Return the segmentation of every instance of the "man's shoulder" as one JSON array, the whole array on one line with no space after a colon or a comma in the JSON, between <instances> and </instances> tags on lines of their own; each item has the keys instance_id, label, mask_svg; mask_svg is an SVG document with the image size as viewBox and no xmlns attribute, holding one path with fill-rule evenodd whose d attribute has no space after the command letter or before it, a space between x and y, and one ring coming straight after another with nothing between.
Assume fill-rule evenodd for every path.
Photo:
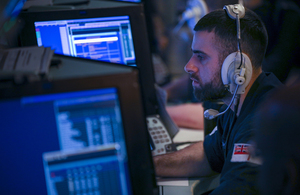
<instances>
[{"instance_id":1,"label":"man's shoulder","mask_svg":"<svg viewBox=\"0 0 300 195\"><path fill-rule=\"evenodd\" d=\"M255 83L259 84L256 91L260 93L265 93L272 89L275 89L281 86L283 86L282 82L272 73L270 72L262 72L260 76L256 79Z\"/></svg>"},{"instance_id":2,"label":"man's shoulder","mask_svg":"<svg viewBox=\"0 0 300 195\"><path fill-rule=\"evenodd\" d=\"M239 126L239 132L246 129L251 129L253 118L254 117L256 108L270 95L272 94L272 92L278 88L283 86L283 85L276 76L272 73L267 73L263 72L256 80L250 90L244 102L243 103L239 117L236 118L235 125ZM218 117L218 125L222 133L222 128L225 128L233 119L234 115L232 110L229 110L224 114ZM220 110L221 111L225 110L227 107L227 105L223 105Z\"/></svg>"},{"instance_id":3,"label":"man's shoulder","mask_svg":"<svg viewBox=\"0 0 300 195\"><path fill-rule=\"evenodd\" d=\"M249 91L243 104L243 106L241 112L245 112L246 109L247 111L246 112L248 112L258 105L261 101L263 101L268 94L272 93L272 91L277 89L278 88L283 86L283 85L277 77L272 73L268 73L262 72L252 85Z\"/></svg>"},{"instance_id":4,"label":"man's shoulder","mask_svg":"<svg viewBox=\"0 0 300 195\"><path fill-rule=\"evenodd\" d=\"M255 91L251 94L254 99L253 102L254 105L250 105L255 108L261 104L265 99L273 93L273 91L277 90L279 88L284 86L280 80L272 73L264 73L263 71L261 79L258 80L258 85L259 85Z\"/></svg>"}]
</instances>

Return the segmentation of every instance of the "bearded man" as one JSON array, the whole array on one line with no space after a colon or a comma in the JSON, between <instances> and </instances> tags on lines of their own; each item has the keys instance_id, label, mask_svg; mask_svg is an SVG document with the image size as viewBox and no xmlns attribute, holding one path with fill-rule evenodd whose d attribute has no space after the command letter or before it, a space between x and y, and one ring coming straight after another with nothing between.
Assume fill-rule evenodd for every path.
<instances>
[{"instance_id":1,"label":"bearded man","mask_svg":"<svg viewBox=\"0 0 300 195\"><path fill-rule=\"evenodd\" d=\"M161 155L154 157L154 162L157 176L164 177L197 177L208 176L217 173L221 173L220 184L211 194L257 194L256 179L258 172L258 165L254 165L253 160L249 153L250 143L253 133L253 118L256 107L262 99L274 89L281 85L280 81L271 73L266 73L262 71L262 63L266 50L268 39L266 30L264 25L258 16L253 12L247 9L245 11L245 15L237 21L230 17L227 9L212 11L199 20L194 29L194 35L191 49L193 54L189 61L185 66L185 70L190 76L194 90L194 94L199 101L214 100L221 100L225 103L222 116L218 114L217 125L213 132L205 137L204 142L195 143L181 150L169 154ZM229 54L236 53L235 59L244 59L237 66L238 74L234 74L232 80L236 82L246 82L239 80L240 76L244 77L247 84L240 84L244 87L240 93L236 93L237 87L235 90L229 89L227 83L223 83L225 74L231 75L230 70L224 68L225 60ZM242 63L247 63L246 58L250 60L250 69ZM240 31L237 31L237 23L240 23ZM240 58L241 51L244 55Z\"/></svg>"}]
</instances>

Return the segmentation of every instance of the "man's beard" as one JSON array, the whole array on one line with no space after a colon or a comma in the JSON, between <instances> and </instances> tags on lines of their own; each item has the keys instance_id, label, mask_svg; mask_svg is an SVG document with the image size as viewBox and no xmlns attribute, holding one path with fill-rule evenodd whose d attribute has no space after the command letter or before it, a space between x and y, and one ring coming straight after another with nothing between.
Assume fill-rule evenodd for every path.
<instances>
[{"instance_id":1,"label":"man's beard","mask_svg":"<svg viewBox=\"0 0 300 195\"><path fill-rule=\"evenodd\" d=\"M218 100L224 98L227 94L228 92L225 87L221 81L220 77L220 73L216 75L215 76L212 82L208 83L203 85L201 82L201 79L197 78L197 79L199 82L200 88L196 86L195 88L194 86L194 94L197 99L201 102L207 101L211 101Z\"/></svg>"}]
</instances>

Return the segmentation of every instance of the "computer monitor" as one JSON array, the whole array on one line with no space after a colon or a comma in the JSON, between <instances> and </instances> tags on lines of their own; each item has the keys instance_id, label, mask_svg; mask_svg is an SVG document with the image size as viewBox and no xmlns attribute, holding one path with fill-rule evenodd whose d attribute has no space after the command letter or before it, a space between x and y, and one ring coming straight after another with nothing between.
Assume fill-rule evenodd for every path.
<instances>
[{"instance_id":1,"label":"computer monitor","mask_svg":"<svg viewBox=\"0 0 300 195\"><path fill-rule=\"evenodd\" d=\"M62 20L40 21L34 22L36 34L37 44L38 46L51 47L57 54L61 54L97 60L124 64L132 66L136 66L136 60L134 47L132 37L132 33L129 16L114 16L110 17L87 18L79 19L68 19Z\"/></svg>"},{"instance_id":2,"label":"computer monitor","mask_svg":"<svg viewBox=\"0 0 300 195\"><path fill-rule=\"evenodd\" d=\"M43 161L47 190L48 194L132 194L131 188L130 188L128 175L124 174L124 173L128 172L125 157L119 145L115 144L116 145L108 145L100 147L83 149L79 152L71 151L66 152L64 151L48 152L43 154Z\"/></svg>"},{"instance_id":3,"label":"computer monitor","mask_svg":"<svg viewBox=\"0 0 300 195\"><path fill-rule=\"evenodd\" d=\"M139 88L138 74L134 69L132 72L126 73L76 78L62 79L51 81L42 81L16 85L11 87L5 85L0 87L0 124L1 128L0 135L0 149L1 153L0 170L1 180L0 184L1 194L47 194L65 194L69 192L74 194L78 193L111 194L152 194L156 187L151 153L149 145L148 133L143 110L143 104Z\"/></svg>"},{"instance_id":4,"label":"computer monitor","mask_svg":"<svg viewBox=\"0 0 300 195\"><path fill-rule=\"evenodd\" d=\"M107 40L104 44L111 43L114 45L122 41L111 41L114 40L122 40L127 43L124 47L125 51L129 52L128 48L134 49L135 63L129 58L129 64L136 64L140 74L140 82L145 105L145 110L146 116L151 118L155 117L162 122L160 124L168 133L168 138L161 141L155 141L162 146L155 145L157 151L169 152L174 150L175 146L171 144L171 139L176 135L179 130L165 109L164 100L157 98L157 92L155 88L155 82L152 61L152 55L150 50L144 8L143 4L113 1L91 1L88 6L77 6L76 9L68 10L46 10L50 7L40 8L45 10L39 10L22 12L20 17L24 22L24 27L21 33L20 39L23 46L38 45L38 41L45 30L41 29L48 25L48 28L53 28L54 32L50 31L45 38L50 40L50 37L64 37L62 43L64 40L75 40L71 43L67 42L65 51L69 51L68 47L76 42L79 49L88 42L87 50L97 54L94 56L100 56L99 52L108 49L106 48L97 47L103 43L95 43L92 41ZM119 39L120 30L126 38ZM133 47L127 41L128 40L133 40ZM79 39L79 35L86 38L83 41ZM43 25L36 28L36 24ZM51 45L57 41L50 41ZM108 29L107 25L113 25ZM125 34L122 29L124 25ZM93 37L96 31L97 36ZM77 45L73 46L75 52L76 46ZM72 34L74 31L75 35Z\"/></svg>"},{"instance_id":5,"label":"computer monitor","mask_svg":"<svg viewBox=\"0 0 300 195\"><path fill-rule=\"evenodd\" d=\"M89 6L80 6L70 10L53 10L25 11L20 14L20 19L24 21L24 26L20 34L20 40L21 46L30 46L37 45L52 46L57 49L57 53L68 53L100 60L109 60L138 67L141 77L141 83L146 105L146 115L157 114L157 103L156 94L154 86L155 81L152 60L147 31L143 4L112 1L91 1Z\"/></svg>"}]
</instances>

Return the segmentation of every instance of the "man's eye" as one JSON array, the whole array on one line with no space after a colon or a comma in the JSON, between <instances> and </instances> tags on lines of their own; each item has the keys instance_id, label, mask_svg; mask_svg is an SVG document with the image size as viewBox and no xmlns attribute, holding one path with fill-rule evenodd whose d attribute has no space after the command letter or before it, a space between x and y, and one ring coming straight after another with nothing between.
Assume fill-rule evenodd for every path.
<instances>
[{"instance_id":1,"label":"man's eye","mask_svg":"<svg viewBox=\"0 0 300 195\"><path fill-rule=\"evenodd\" d=\"M199 60L203 60L205 58L201 55L197 55L197 56Z\"/></svg>"}]
</instances>

